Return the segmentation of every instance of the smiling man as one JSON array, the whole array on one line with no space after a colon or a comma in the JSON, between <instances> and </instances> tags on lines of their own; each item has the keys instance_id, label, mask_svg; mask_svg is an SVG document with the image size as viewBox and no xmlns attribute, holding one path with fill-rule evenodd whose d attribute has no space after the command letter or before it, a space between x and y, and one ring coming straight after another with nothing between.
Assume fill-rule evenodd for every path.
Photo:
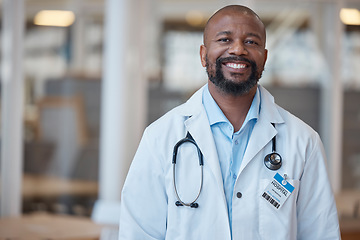
<instances>
[{"instance_id":1,"label":"smiling man","mask_svg":"<svg viewBox=\"0 0 360 240\"><path fill-rule=\"evenodd\" d=\"M263 71L267 56L267 50L265 49L266 35L265 28L259 17L254 12L247 8L240 6L228 6L220 11L209 19L204 31L204 44L200 49L201 63L206 69L209 79L209 91L226 116L234 115L235 120L229 119L234 126L236 130L240 129L248 111L256 91L256 87ZM238 108L235 112L231 109L227 114L225 105L222 109L222 104ZM241 101L247 104L237 104Z\"/></svg>"},{"instance_id":2,"label":"smiling man","mask_svg":"<svg viewBox=\"0 0 360 240\"><path fill-rule=\"evenodd\" d=\"M336 206L329 182L325 165L325 157L321 141L317 133L303 122L277 105L268 91L258 84L265 66L268 52L265 47L266 33L264 25L257 14L247 7L232 4L221 9L209 19L204 31L204 42L200 49L201 62L208 75L208 83L194 94L187 102L172 110L153 123L146 129L129 171L122 193L119 239L184 239L228 240L279 239L340 239Z\"/></svg>"},{"instance_id":3,"label":"smiling man","mask_svg":"<svg viewBox=\"0 0 360 240\"><path fill-rule=\"evenodd\" d=\"M204 31L204 45L201 46L201 57L202 65L207 68L207 71L210 81L226 93L229 93L235 96L242 95L249 92L250 89L255 86L263 71L267 56L267 51L265 48L265 41L266 37L265 28L263 24L258 17L244 8L232 6L227 9L237 15L236 11L242 11L242 17L233 18L229 15L223 16L221 12L210 19ZM222 69L222 65L226 66L223 71L227 71L225 79ZM233 77L237 82L231 82L228 78ZM211 24L213 22L217 23Z\"/></svg>"}]
</instances>

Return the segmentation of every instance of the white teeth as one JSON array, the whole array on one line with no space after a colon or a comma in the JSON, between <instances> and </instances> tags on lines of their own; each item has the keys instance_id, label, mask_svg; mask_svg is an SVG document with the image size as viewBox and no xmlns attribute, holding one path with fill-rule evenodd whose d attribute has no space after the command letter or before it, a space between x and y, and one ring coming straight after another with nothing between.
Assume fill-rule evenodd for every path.
<instances>
[{"instance_id":1,"label":"white teeth","mask_svg":"<svg viewBox=\"0 0 360 240\"><path fill-rule=\"evenodd\" d=\"M226 66L229 67L236 69L241 69L246 68L246 65L244 64L239 64L231 63L227 63Z\"/></svg>"}]
</instances>

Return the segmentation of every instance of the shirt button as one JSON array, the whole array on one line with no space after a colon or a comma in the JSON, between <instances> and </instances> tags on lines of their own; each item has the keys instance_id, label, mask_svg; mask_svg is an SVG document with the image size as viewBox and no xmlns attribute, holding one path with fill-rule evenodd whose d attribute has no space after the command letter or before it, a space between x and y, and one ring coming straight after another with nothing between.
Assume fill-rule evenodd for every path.
<instances>
[{"instance_id":1,"label":"shirt button","mask_svg":"<svg viewBox=\"0 0 360 240\"><path fill-rule=\"evenodd\" d=\"M236 196L238 197L236 198L241 198L242 197L242 193L241 192L237 192Z\"/></svg>"},{"instance_id":2,"label":"shirt button","mask_svg":"<svg viewBox=\"0 0 360 240\"><path fill-rule=\"evenodd\" d=\"M237 139L235 142L235 145L239 145L237 144L239 143Z\"/></svg>"}]
</instances>

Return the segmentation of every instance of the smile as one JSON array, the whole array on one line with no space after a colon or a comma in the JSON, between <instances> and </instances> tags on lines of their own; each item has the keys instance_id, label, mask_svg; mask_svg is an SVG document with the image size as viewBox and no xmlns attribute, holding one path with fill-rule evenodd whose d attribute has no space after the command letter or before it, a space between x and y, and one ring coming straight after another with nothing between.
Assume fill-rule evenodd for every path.
<instances>
[{"instance_id":1,"label":"smile","mask_svg":"<svg viewBox=\"0 0 360 240\"><path fill-rule=\"evenodd\" d=\"M248 66L246 64L232 63L226 63L225 66L230 68L237 69L244 69Z\"/></svg>"}]
</instances>

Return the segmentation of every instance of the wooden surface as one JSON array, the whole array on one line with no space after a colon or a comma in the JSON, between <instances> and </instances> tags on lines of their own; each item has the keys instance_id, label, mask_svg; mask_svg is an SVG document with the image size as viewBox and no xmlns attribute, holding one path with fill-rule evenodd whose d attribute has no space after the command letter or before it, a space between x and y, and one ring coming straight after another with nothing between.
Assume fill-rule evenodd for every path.
<instances>
[{"instance_id":1,"label":"wooden surface","mask_svg":"<svg viewBox=\"0 0 360 240\"><path fill-rule=\"evenodd\" d=\"M93 181L77 180L72 180L55 177L40 175L42 176L28 175L24 175L23 180L23 188L22 190L24 198L35 197L54 197L62 195L74 195L72 196L82 195L95 196L98 192L98 183Z\"/></svg>"},{"instance_id":2,"label":"wooden surface","mask_svg":"<svg viewBox=\"0 0 360 240\"><path fill-rule=\"evenodd\" d=\"M78 217L63 215L55 215L43 213L34 213L36 214L27 215L17 218L4 218L0 219L0 240L60 240L99 240L104 231L108 230L110 226L102 226L94 223L88 218ZM340 222L342 240L360 240L360 219L342 219ZM110 227L115 230L116 226ZM112 236L117 231L113 231Z\"/></svg>"},{"instance_id":3,"label":"wooden surface","mask_svg":"<svg viewBox=\"0 0 360 240\"><path fill-rule=\"evenodd\" d=\"M37 214L26 215L16 218L4 218L0 219L0 240L9 240L13 239L20 240L61 240L96 240L100 239L101 232L103 227L91 221L90 219L86 218L77 217L61 215L52 215L44 213L35 213Z\"/></svg>"},{"instance_id":4,"label":"wooden surface","mask_svg":"<svg viewBox=\"0 0 360 240\"><path fill-rule=\"evenodd\" d=\"M351 192L350 190L346 191L345 190L335 195L339 218L340 218L340 227L342 240L360 240L360 211L359 207L360 201L360 191L352 190Z\"/></svg>"},{"instance_id":5,"label":"wooden surface","mask_svg":"<svg viewBox=\"0 0 360 240\"><path fill-rule=\"evenodd\" d=\"M339 193L335 195L335 197L338 213L340 219L360 219L360 191L358 190L344 190ZM359 226L358 230L359 228L360 230L360 224Z\"/></svg>"},{"instance_id":6,"label":"wooden surface","mask_svg":"<svg viewBox=\"0 0 360 240\"><path fill-rule=\"evenodd\" d=\"M347 219L340 219L340 225L342 240L353 240L355 239L360 240L360 218L351 218Z\"/></svg>"}]
</instances>

